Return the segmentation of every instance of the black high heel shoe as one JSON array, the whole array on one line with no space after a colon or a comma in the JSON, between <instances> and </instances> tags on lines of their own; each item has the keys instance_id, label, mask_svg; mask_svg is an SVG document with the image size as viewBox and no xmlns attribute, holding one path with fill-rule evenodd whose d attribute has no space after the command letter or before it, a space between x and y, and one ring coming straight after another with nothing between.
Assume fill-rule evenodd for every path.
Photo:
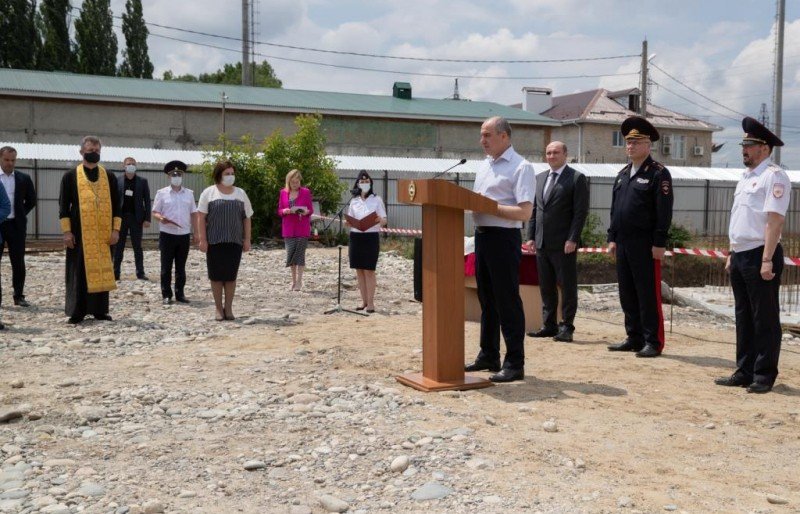
<instances>
[{"instance_id":1,"label":"black high heel shoe","mask_svg":"<svg viewBox=\"0 0 800 514\"><path fill-rule=\"evenodd\" d=\"M363 306L357 307L354 309L357 311L361 311L366 309L366 305L361 305Z\"/></svg>"}]
</instances>

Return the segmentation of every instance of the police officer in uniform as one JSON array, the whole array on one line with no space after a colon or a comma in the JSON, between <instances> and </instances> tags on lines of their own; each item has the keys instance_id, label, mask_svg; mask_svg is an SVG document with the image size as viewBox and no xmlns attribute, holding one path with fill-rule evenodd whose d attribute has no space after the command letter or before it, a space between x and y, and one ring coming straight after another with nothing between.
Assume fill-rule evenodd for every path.
<instances>
[{"instance_id":1,"label":"police officer in uniform","mask_svg":"<svg viewBox=\"0 0 800 514\"><path fill-rule=\"evenodd\" d=\"M626 141L626 152L631 162L619 172L613 187L610 221L608 233L609 253L615 255L621 306L624 312L627 337L623 342L607 347L611 351L623 351L636 352L636 357L657 357L662 353L664 345L664 332L661 305L661 261L666 249L667 236L672 217L673 197L672 180L669 171L650 156L651 143L659 140L659 132L645 118L634 116L622 121L621 132Z\"/></svg>"},{"instance_id":2,"label":"police officer in uniform","mask_svg":"<svg viewBox=\"0 0 800 514\"><path fill-rule=\"evenodd\" d=\"M730 252L725 267L729 273L735 301L736 331L736 370L730 377L718 378L715 383L722 386L745 387L749 393L766 393L771 390L778 374L778 365L781 343L781 328L779 314L779 290L783 264L783 250L779 241L791 195L791 182L785 171L771 161L770 155L774 146L783 146L783 142L754 118L747 117L741 122L745 133L742 143L743 163L747 167L736 187L729 225Z\"/></svg>"}]
</instances>

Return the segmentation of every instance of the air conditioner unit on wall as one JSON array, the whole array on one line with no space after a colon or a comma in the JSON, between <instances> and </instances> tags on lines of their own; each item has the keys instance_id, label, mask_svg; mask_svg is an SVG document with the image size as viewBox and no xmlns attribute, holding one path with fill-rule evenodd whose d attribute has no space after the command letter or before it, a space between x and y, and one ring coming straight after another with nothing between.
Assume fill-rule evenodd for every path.
<instances>
[{"instance_id":1,"label":"air conditioner unit on wall","mask_svg":"<svg viewBox=\"0 0 800 514\"><path fill-rule=\"evenodd\" d=\"M661 152L666 155L666 154L670 154L671 150L671 146L668 144L662 144L661 148Z\"/></svg>"},{"instance_id":2,"label":"air conditioner unit on wall","mask_svg":"<svg viewBox=\"0 0 800 514\"><path fill-rule=\"evenodd\" d=\"M696 156L703 156L704 154L704 147L700 146L694 146L693 149L693 155Z\"/></svg>"},{"instance_id":3,"label":"air conditioner unit on wall","mask_svg":"<svg viewBox=\"0 0 800 514\"><path fill-rule=\"evenodd\" d=\"M667 146L671 145L672 140L672 136L670 135L664 135L662 138L662 145L667 145Z\"/></svg>"}]
</instances>

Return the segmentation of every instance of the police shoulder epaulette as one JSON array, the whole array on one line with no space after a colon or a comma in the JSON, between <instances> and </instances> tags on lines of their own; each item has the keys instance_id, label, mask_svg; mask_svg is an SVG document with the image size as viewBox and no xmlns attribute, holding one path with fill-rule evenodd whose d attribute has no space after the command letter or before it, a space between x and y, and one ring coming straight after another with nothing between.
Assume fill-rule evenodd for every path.
<instances>
[{"instance_id":1,"label":"police shoulder epaulette","mask_svg":"<svg viewBox=\"0 0 800 514\"><path fill-rule=\"evenodd\" d=\"M767 167L767 170L774 172L784 171L783 170L783 168L779 165L774 163L770 163Z\"/></svg>"},{"instance_id":2,"label":"police shoulder epaulette","mask_svg":"<svg viewBox=\"0 0 800 514\"><path fill-rule=\"evenodd\" d=\"M659 171L665 169L664 165L657 161L652 161L650 165L652 166L655 171Z\"/></svg>"}]
</instances>

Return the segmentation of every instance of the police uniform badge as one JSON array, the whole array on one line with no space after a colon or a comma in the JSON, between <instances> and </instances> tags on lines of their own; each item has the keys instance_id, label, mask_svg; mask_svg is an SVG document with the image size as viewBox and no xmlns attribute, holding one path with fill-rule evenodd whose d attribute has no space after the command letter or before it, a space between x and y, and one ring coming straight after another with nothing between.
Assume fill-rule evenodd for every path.
<instances>
[{"instance_id":1,"label":"police uniform badge","mask_svg":"<svg viewBox=\"0 0 800 514\"><path fill-rule=\"evenodd\" d=\"M773 186L772 193L775 198L778 199L782 198L785 192L785 185L781 183L775 183Z\"/></svg>"},{"instance_id":2,"label":"police uniform badge","mask_svg":"<svg viewBox=\"0 0 800 514\"><path fill-rule=\"evenodd\" d=\"M665 180L661 182L661 188L662 192L665 196L670 194L671 186L669 180Z\"/></svg>"}]
</instances>

